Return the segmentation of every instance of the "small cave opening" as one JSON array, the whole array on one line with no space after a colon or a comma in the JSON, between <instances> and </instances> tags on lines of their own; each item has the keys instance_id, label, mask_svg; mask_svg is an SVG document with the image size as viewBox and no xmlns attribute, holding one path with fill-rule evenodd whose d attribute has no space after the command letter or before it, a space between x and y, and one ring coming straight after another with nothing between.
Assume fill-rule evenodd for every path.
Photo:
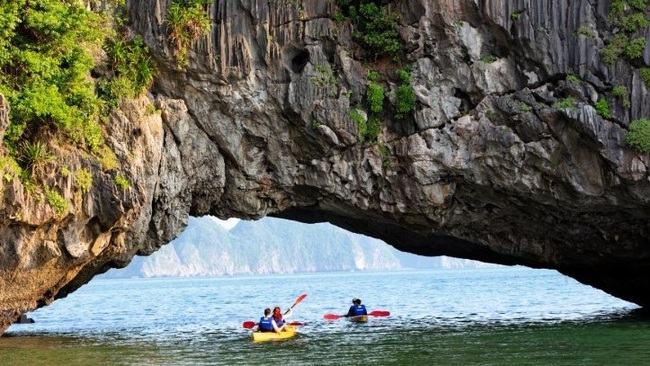
<instances>
[{"instance_id":1,"label":"small cave opening","mask_svg":"<svg viewBox=\"0 0 650 366\"><path fill-rule=\"evenodd\" d=\"M454 97L460 99L461 103L460 107L458 108L462 111L464 111L468 112L474 109L475 109L476 105L472 100L470 95L466 92L458 88L453 89L454 93Z\"/></svg>"},{"instance_id":2,"label":"small cave opening","mask_svg":"<svg viewBox=\"0 0 650 366\"><path fill-rule=\"evenodd\" d=\"M295 45L287 46L283 52L283 62L286 69L291 72L297 74L301 73L306 65L310 60L310 55L309 51L301 47Z\"/></svg>"}]
</instances>

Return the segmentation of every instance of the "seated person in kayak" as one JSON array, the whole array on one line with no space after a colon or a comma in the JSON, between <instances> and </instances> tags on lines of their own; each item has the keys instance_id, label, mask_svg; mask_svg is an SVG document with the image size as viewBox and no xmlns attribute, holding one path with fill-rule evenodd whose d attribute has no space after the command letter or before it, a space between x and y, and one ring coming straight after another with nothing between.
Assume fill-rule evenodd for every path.
<instances>
[{"instance_id":1,"label":"seated person in kayak","mask_svg":"<svg viewBox=\"0 0 650 366\"><path fill-rule=\"evenodd\" d=\"M361 305L361 300L357 298L353 298L352 301L353 305L350 307L346 317L358 316L363 315L367 315L367 311L365 305Z\"/></svg>"},{"instance_id":2,"label":"seated person in kayak","mask_svg":"<svg viewBox=\"0 0 650 366\"><path fill-rule=\"evenodd\" d=\"M267 307L264 311L264 316L260 318L258 325L258 331L263 332L274 332L278 333L284 330L285 326L283 323L280 327L271 315L271 309Z\"/></svg>"},{"instance_id":3,"label":"seated person in kayak","mask_svg":"<svg viewBox=\"0 0 650 366\"><path fill-rule=\"evenodd\" d=\"M273 310L273 319L279 327L284 325L285 324L285 320L291 316L292 314L292 309L290 308L287 312L287 313L283 315L281 311L281 308L276 306Z\"/></svg>"}]
</instances>

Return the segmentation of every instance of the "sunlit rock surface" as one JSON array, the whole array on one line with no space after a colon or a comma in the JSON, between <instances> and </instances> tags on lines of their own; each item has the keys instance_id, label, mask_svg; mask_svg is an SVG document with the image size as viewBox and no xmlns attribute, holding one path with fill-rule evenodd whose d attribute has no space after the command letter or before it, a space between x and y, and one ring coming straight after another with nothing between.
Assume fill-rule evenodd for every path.
<instances>
[{"instance_id":1,"label":"sunlit rock surface","mask_svg":"<svg viewBox=\"0 0 650 366\"><path fill-rule=\"evenodd\" d=\"M471 1L418 0L386 2L390 11L400 15L400 32L408 51L400 65L392 66L389 59L376 64L362 59L349 22L335 22L336 1L215 1L206 8L214 24L211 33L193 44L188 68L179 71L163 20L168 1L129 1L130 29L144 38L159 65L159 74L148 96L123 104L108 123L112 146L131 185L124 191L111 184L115 172L103 172L95 166L93 188L87 193L74 192L69 179L59 173L52 178L73 206L62 220L49 207L26 194L19 180L1 181L3 195L0 260L0 330L5 328L22 314L68 294L108 268L125 266L135 254L150 254L180 234L192 214L256 219L270 214L308 223L328 221L351 231L381 239L401 250L426 255L447 255L487 262L552 268L623 299L642 305L650 305L650 272L648 156L631 150L623 141L631 120L650 116L649 94L638 71L650 62L648 47L641 58L629 61L622 56L612 67L603 64L601 51L611 38L608 1ZM399 121L390 109L398 85L388 77L383 83L387 96L377 143L361 142L359 130L349 111L364 104L367 71L375 69L391 71L410 64L417 109ZM612 116L604 120L592 107L599 98L608 99ZM629 108L612 94L612 86L625 86L629 93ZM569 96L576 100L571 109L556 105ZM70 157L75 165L90 165L81 158ZM146 113L152 103L160 113ZM567 81L567 75L578 75L579 81Z\"/></svg>"}]
</instances>

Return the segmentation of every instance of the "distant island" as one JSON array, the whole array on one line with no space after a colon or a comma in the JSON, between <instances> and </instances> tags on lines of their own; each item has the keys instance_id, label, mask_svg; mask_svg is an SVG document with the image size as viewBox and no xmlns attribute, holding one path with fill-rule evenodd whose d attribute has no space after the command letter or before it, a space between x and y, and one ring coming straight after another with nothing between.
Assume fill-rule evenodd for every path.
<instances>
[{"instance_id":1,"label":"distant island","mask_svg":"<svg viewBox=\"0 0 650 366\"><path fill-rule=\"evenodd\" d=\"M425 257L399 251L380 240L352 233L327 223L306 224L275 218L266 218L256 221L239 221L231 228L225 226L223 221L210 216L197 218L191 217L187 228L179 237L149 257L136 256L130 265L123 269L112 269L102 276L113 278L181 276L207 276L335 271L421 269L426 268L471 268L492 267L496 265L448 257Z\"/></svg>"}]
</instances>

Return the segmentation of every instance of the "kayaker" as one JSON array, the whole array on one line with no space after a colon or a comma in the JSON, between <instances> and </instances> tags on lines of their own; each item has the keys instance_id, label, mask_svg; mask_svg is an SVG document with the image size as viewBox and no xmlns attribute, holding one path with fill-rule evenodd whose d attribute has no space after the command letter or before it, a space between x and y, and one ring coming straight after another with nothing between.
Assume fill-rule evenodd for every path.
<instances>
[{"instance_id":1,"label":"kayaker","mask_svg":"<svg viewBox=\"0 0 650 366\"><path fill-rule=\"evenodd\" d=\"M276 306L273 310L273 319L279 327L284 326L285 320L285 319L289 318L292 314L292 309L290 308L287 312L287 313L283 315L281 311L281 308Z\"/></svg>"},{"instance_id":2,"label":"kayaker","mask_svg":"<svg viewBox=\"0 0 650 366\"><path fill-rule=\"evenodd\" d=\"M274 332L279 333L284 329L284 325L279 326L271 315L271 309L267 307L264 311L264 316L260 318L258 325L258 331L263 332Z\"/></svg>"},{"instance_id":3,"label":"kayaker","mask_svg":"<svg viewBox=\"0 0 650 366\"><path fill-rule=\"evenodd\" d=\"M350 307L346 317L365 315L367 315L367 311L365 305L361 305L361 300L357 298L353 298L352 301L352 306Z\"/></svg>"}]
</instances>

